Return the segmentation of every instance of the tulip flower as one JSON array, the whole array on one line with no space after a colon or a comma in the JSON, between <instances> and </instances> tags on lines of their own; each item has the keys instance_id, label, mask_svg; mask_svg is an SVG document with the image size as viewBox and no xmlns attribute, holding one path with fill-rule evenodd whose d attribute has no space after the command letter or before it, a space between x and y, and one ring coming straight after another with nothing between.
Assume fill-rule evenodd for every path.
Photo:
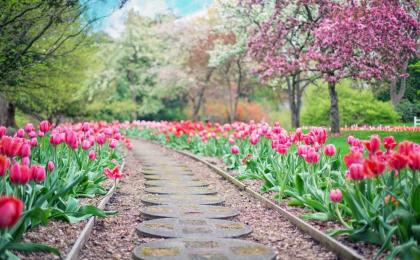
<instances>
[{"instance_id":1,"label":"tulip flower","mask_svg":"<svg viewBox=\"0 0 420 260\"><path fill-rule=\"evenodd\" d=\"M34 131L35 128L34 128L33 124L29 123L27 123L24 128L24 130L26 133L30 133L30 132Z\"/></svg>"},{"instance_id":2,"label":"tulip flower","mask_svg":"<svg viewBox=\"0 0 420 260\"><path fill-rule=\"evenodd\" d=\"M386 136L388 137L384 137L384 145L385 149L389 151L389 150L393 150L397 145L396 141L395 143L395 138L392 136Z\"/></svg>"},{"instance_id":3,"label":"tulip flower","mask_svg":"<svg viewBox=\"0 0 420 260\"><path fill-rule=\"evenodd\" d=\"M91 160L95 160L96 158L96 151L95 150L91 150L88 155L88 158Z\"/></svg>"},{"instance_id":4,"label":"tulip flower","mask_svg":"<svg viewBox=\"0 0 420 260\"><path fill-rule=\"evenodd\" d=\"M29 181L31 178L31 169L26 165L20 165L17 163L15 163L11 166L9 178L11 183L24 185L29 182Z\"/></svg>"},{"instance_id":5,"label":"tulip flower","mask_svg":"<svg viewBox=\"0 0 420 260\"><path fill-rule=\"evenodd\" d=\"M73 149L76 149L78 146L78 142L77 137L75 132L70 130L67 130L65 133L65 141L67 145Z\"/></svg>"},{"instance_id":6,"label":"tulip flower","mask_svg":"<svg viewBox=\"0 0 420 260\"><path fill-rule=\"evenodd\" d=\"M324 148L324 151L325 155L330 157L335 155L336 151L336 147L332 144L328 144L330 145L326 145Z\"/></svg>"},{"instance_id":7,"label":"tulip flower","mask_svg":"<svg viewBox=\"0 0 420 260\"><path fill-rule=\"evenodd\" d=\"M411 169L415 171L416 171L420 170L420 152L411 152L408 157L408 164Z\"/></svg>"},{"instance_id":8,"label":"tulip flower","mask_svg":"<svg viewBox=\"0 0 420 260\"><path fill-rule=\"evenodd\" d=\"M388 164L392 170L397 170L397 171L406 167L408 163L408 157L398 153L394 153L390 156Z\"/></svg>"},{"instance_id":9,"label":"tulip flower","mask_svg":"<svg viewBox=\"0 0 420 260\"><path fill-rule=\"evenodd\" d=\"M118 145L118 141L114 139L112 139L109 144L109 148L111 149L115 149L117 146Z\"/></svg>"},{"instance_id":10,"label":"tulip flower","mask_svg":"<svg viewBox=\"0 0 420 260\"><path fill-rule=\"evenodd\" d=\"M315 164L319 161L320 157L319 153L317 153L313 148L309 148L311 149L308 149L306 156L304 157L306 162L311 164Z\"/></svg>"},{"instance_id":11,"label":"tulip flower","mask_svg":"<svg viewBox=\"0 0 420 260\"><path fill-rule=\"evenodd\" d=\"M104 174L109 178L116 180L116 179L120 179L123 175L120 171L118 166L115 166L114 169L110 170L109 168L105 168L104 170Z\"/></svg>"},{"instance_id":12,"label":"tulip flower","mask_svg":"<svg viewBox=\"0 0 420 260\"><path fill-rule=\"evenodd\" d=\"M54 162L52 161L48 161L47 166L47 170L50 172L52 172L55 168Z\"/></svg>"},{"instance_id":13,"label":"tulip flower","mask_svg":"<svg viewBox=\"0 0 420 260\"><path fill-rule=\"evenodd\" d=\"M278 148L276 149L279 154L286 154L288 151L288 146L286 145L280 144L276 147Z\"/></svg>"},{"instance_id":14,"label":"tulip flower","mask_svg":"<svg viewBox=\"0 0 420 260\"><path fill-rule=\"evenodd\" d=\"M31 168L32 175L31 173L32 180L34 180L36 182L40 182L44 181L44 180L46 176L45 168L43 166L37 165L33 165Z\"/></svg>"},{"instance_id":15,"label":"tulip flower","mask_svg":"<svg viewBox=\"0 0 420 260\"><path fill-rule=\"evenodd\" d=\"M365 142L365 146L367 150L368 150L370 154L374 154L375 152L379 150L381 142L380 137L377 135L372 135L370 138L370 140Z\"/></svg>"},{"instance_id":16,"label":"tulip flower","mask_svg":"<svg viewBox=\"0 0 420 260\"><path fill-rule=\"evenodd\" d=\"M231 147L231 153L235 155L238 154L239 154L240 150L238 146L235 145Z\"/></svg>"},{"instance_id":17,"label":"tulip flower","mask_svg":"<svg viewBox=\"0 0 420 260\"><path fill-rule=\"evenodd\" d=\"M22 160L22 164L28 166L30 165L30 158L28 157L23 157Z\"/></svg>"},{"instance_id":18,"label":"tulip flower","mask_svg":"<svg viewBox=\"0 0 420 260\"><path fill-rule=\"evenodd\" d=\"M31 153L31 145L29 143L26 143L22 144L22 145L20 149L19 156L24 157L29 157Z\"/></svg>"},{"instance_id":19,"label":"tulip flower","mask_svg":"<svg viewBox=\"0 0 420 260\"><path fill-rule=\"evenodd\" d=\"M48 132L50 130L51 126L49 122L45 120L41 122L40 122L39 126L39 130L44 133Z\"/></svg>"},{"instance_id":20,"label":"tulip flower","mask_svg":"<svg viewBox=\"0 0 420 260\"><path fill-rule=\"evenodd\" d=\"M365 177L373 178L376 177L381 174L385 171L386 166L385 162L375 159L365 159L363 163L363 165L364 173Z\"/></svg>"},{"instance_id":21,"label":"tulip flower","mask_svg":"<svg viewBox=\"0 0 420 260\"><path fill-rule=\"evenodd\" d=\"M25 130L20 128L21 129L18 129L17 133L16 131L16 136L20 138L23 138L25 134Z\"/></svg>"},{"instance_id":22,"label":"tulip flower","mask_svg":"<svg viewBox=\"0 0 420 260\"><path fill-rule=\"evenodd\" d=\"M84 132L88 132L91 126L90 127L90 123L86 122L85 121L82 125L81 131L82 130Z\"/></svg>"},{"instance_id":23,"label":"tulip flower","mask_svg":"<svg viewBox=\"0 0 420 260\"><path fill-rule=\"evenodd\" d=\"M345 155L343 159L348 169L353 163L362 163L364 159L363 158L363 154L359 152L357 152L351 151L349 154Z\"/></svg>"},{"instance_id":24,"label":"tulip flower","mask_svg":"<svg viewBox=\"0 0 420 260\"><path fill-rule=\"evenodd\" d=\"M6 127L2 126L0 126L0 138L6 135L7 129Z\"/></svg>"},{"instance_id":25,"label":"tulip flower","mask_svg":"<svg viewBox=\"0 0 420 260\"><path fill-rule=\"evenodd\" d=\"M330 191L330 200L335 203L341 202L342 201L342 197L343 197L342 193L340 189L334 189Z\"/></svg>"},{"instance_id":26,"label":"tulip flower","mask_svg":"<svg viewBox=\"0 0 420 260\"><path fill-rule=\"evenodd\" d=\"M10 166L10 161L6 156L2 155L0 155L0 177L4 175L6 171Z\"/></svg>"},{"instance_id":27,"label":"tulip flower","mask_svg":"<svg viewBox=\"0 0 420 260\"><path fill-rule=\"evenodd\" d=\"M364 177L363 164L359 163L354 163L350 165L348 172L348 177L353 180L360 180L364 179Z\"/></svg>"},{"instance_id":28,"label":"tulip flower","mask_svg":"<svg viewBox=\"0 0 420 260\"><path fill-rule=\"evenodd\" d=\"M31 148L32 147L34 147L38 145L38 143L37 138L32 138L30 141Z\"/></svg>"},{"instance_id":29,"label":"tulip flower","mask_svg":"<svg viewBox=\"0 0 420 260\"><path fill-rule=\"evenodd\" d=\"M398 153L402 154L407 156L413 151L414 145L412 142L406 141L402 141L398 146Z\"/></svg>"},{"instance_id":30,"label":"tulip flower","mask_svg":"<svg viewBox=\"0 0 420 260\"><path fill-rule=\"evenodd\" d=\"M96 136L96 141L99 145L103 145L106 141L106 138L104 134L101 133Z\"/></svg>"},{"instance_id":31,"label":"tulip flower","mask_svg":"<svg viewBox=\"0 0 420 260\"><path fill-rule=\"evenodd\" d=\"M11 196L1 196L0 199L0 229L9 228L15 225L18 221L22 213L23 209L24 206L22 201L15 197Z\"/></svg>"},{"instance_id":32,"label":"tulip flower","mask_svg":"<svg viewBox=\"0 0 420 260\"><path fill-rule=\"evenodd\" d=\"M16 156L17 156L20 151L22 144L23 144L22 139L14 137L5 136L4 135L0 141L0 152L5 155L12 158Z\"/></svg>"},{"instance_id":33,"label":"tulip flower","mask_svg":"<svg viewBox=\"0 0 420 260\"><path fill-rule=\"evenodd\" d=\"M85 140L82 142L82 146L81 146L83 150L88 150L91 146L91 144L89 140Z\"/></svg>"}]
</instances>

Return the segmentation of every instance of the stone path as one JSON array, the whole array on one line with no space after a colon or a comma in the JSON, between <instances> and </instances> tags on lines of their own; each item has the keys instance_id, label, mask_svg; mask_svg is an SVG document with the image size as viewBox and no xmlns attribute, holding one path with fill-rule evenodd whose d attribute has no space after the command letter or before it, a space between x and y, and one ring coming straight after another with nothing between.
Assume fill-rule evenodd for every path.
<instances>
[{"instance_id":1,"label":"stone path","mask_svg":"<svg viewBox=\"0 0 420 260\"><path fill-rule=\"evenodd\" d=\"M141 201L149 206L143 209L141 213L155 219L142 222L137 228L138 236L148 236L170 238L168 239L150 242L134 249L133 254L133 259L215 259L219 260L234 259L256 260L261 259L275 259L275 254L273 250L263 245L253 242L230 238L246 235L253 231L247 224L220 219L236 216L238 212L234 209L218 206L208 206L223 204L224 200L222 196L215 194L216 190L191 172L186 165L181 165L177 162L172 161L161 152L145 147L139 152L140 160L144 166L142 171L146 180L146 190L149 194L142 196Z\"/></svg>"}]
</instances>

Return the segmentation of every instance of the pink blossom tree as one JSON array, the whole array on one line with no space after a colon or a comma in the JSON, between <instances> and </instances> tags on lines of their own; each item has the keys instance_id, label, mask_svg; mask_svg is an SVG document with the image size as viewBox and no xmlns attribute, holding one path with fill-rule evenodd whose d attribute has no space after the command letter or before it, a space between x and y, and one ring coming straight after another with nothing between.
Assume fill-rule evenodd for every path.
<instances>
[{"instance_id":1,"label":"pink blossom tree","mask_svg":"<svg viewBox=\"0 0 420 260\"><path fill-rule=\"evenodd\" d=\"M313 31L314 39L308 53L308 60L317 62L311 69L320 72L328 83L330 98L330 116L332 132L338 133L340 128L339 122L338 99L335 87L336 83L341 79L349 77L367 80L374 79L383 80L388 79L393 80L399 77L407 77L404 73L409 59L418 53L417 48L417 39L419 35L419 24L417 16L414 11L416 7L409 1L402 2L395 0L378 0L374 1L350 1L340 4L330 4L326 14Z\"/></svg>"},{"instance_id":2,"label":"pink blossom tree","mask_svg":"<svg viewBox=\"0 0 420 260\"><path fill-rule=\"evenodd\" d=\"M415 4L408 0L404 1L392 0L376 0L372 1L356 0L339 1L327 0L273 0L269 1L255 0L243 1L239 4L246 2L250 7L271 5L274 10L267 20L252 30L249 42L249 54L258 60L257 72L264 78L283 76L290 81L291 96L296 97L295 93L301 92L302 77L306 83L311 81L306 77L312 72L324 77L328 84L331 105L330 110L331 129L333 133L338 133L340 128L339 120L338 99L335 86L340 79L351 77L367 80L374 79L392 79L402 75L408 59L417 53L417 40L419 33L419 24ZM300 107L299 102L294 103ZM293 103L291 105L293 114Z\"/></svg>"}]
</instances>

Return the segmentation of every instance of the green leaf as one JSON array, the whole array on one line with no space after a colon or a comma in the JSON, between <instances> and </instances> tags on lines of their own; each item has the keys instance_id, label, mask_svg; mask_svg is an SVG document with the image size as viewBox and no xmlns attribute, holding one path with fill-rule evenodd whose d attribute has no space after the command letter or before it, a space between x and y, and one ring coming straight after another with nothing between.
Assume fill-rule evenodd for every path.
<instances>
[{"instance_id":1,"label":"green leaf","mask_svg":"<svg viewBox=\"0 0 420 260\"><path fill-rule=\"evenodd\" d=\"M412 207L418 216L420 216L420 204L419 200L420 196L420 185L418 185L414 192L414 194L412 194L412 199L411 201Z\"/></svg>"},{"instance_id":2,"label":"green leaf","mask_svg":"<svg viewBox=\"0 0 420 260\"><path fill-rule=\"evenodd\" d=\"M330 219L328 214L320 212L316 213L309 213L301 215L301 218L311 220L328 221Z\"/></svg>"},{"instance_id":3,"label":"green leaf","mask_svg":"<svg viewBox=\"0 0 420 260\"><path fill-rule=\"evenodd\" d=\"M59 251L59 250L53 247L41 244L35 243L12 243L8 245L8 249L11 250L21 251L30 252L46 252L51 253L60 257L61 259L61 255Z\"/></svg>"},{"instance_id":4,"label":"green leaf","mask_svg":"<svg viewBox=\"0 0 420 260\"><path fill-rule=\"evenodd\" d=\"M295 181L296 189L299 195L303 195L304 191L304 183L300 175L298 174L296 174Z\"/></svg>"}]
</instances>

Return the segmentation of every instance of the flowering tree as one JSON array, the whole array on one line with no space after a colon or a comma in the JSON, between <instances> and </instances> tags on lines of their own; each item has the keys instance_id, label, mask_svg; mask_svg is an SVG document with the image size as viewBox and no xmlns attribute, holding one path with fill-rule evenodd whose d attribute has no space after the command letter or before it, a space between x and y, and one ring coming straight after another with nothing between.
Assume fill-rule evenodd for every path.
<instances>
[{"instance_id":1,"label":"flowering tree","mask_svg":"<svg viewBox=\"0 0 420 260\"><path fill-rule=\"evenodd\" d=\"M375 79L389 79L393 80L398 77L407 77L402 72L406 71L407 63L410 57L417 53L416 42L419 32L419 23L416 16L409 10L415 7L409 2L389 1L348 1L343 4L335 4L331 3L326 6L328 10L326 15L322 19L313 32L314 38L308 54L308 60L316 61L314 69L320 72L328 82L331 106L330 111L331 127L333 132L339 132L339 121L338 100L335 88L336 82L345 77L352 77L366 80Z\"/></svg>"},{"instance_id":2,"label":"flowering tree","mask_svg":"<svg viewBox=\"0 0 420 260\"><path fill-rule=\"evenodd\" d=\"M335 83L344 77L351 77L369 80L373 78L379 79L400 77L408 59L416 52L416 37L418 37L418 22L414 12L410 12L415 6L409 1L404 2L379 0L375 1L320 1L310 0L290 1L286 0L274 1L248 0L250 1L240 1L239 6L246 2L250 9L257 8L273 8L273 14L268 16L267 20L252 31L253 35L249 41L249 53L259 61L258 72L261 76L267 78L277 75L286 76L289 91L295 99L291 101L292 115L294 108L299 113L302 82L309 83L309 79L302 80L306 74L312 72L322 76L329 82L331 131L335 133L339 133L339 121L338 100L335 88Z\"/></svg>"}]
</instances>

